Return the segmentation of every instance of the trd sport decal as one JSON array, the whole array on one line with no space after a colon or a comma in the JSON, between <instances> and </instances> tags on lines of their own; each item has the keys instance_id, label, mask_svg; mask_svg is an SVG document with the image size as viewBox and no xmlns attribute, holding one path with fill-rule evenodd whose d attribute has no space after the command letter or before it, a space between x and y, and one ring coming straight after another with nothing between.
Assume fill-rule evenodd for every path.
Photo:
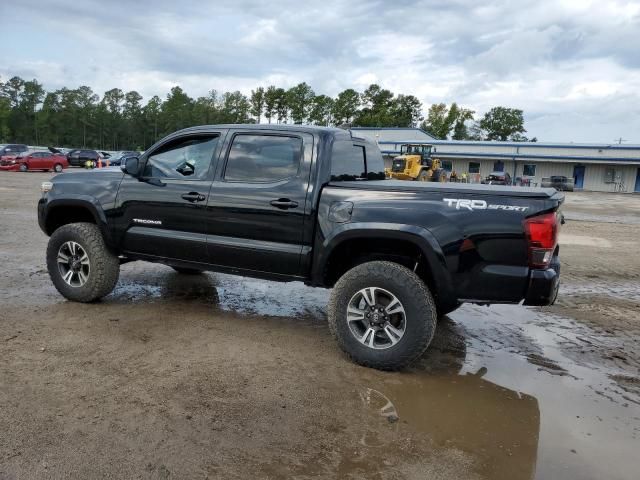
<instances>
[{"instance_id":1,"label":"trd sport decal","mask_svg":"<svg viewBox=\"0 0 640 480\"><path fill-rule=\"evenodd\" d=\"M467 209L471 211L476 210L484 210L488 209L493 210L515 211L522 212L526 211L529 207L523 206L493 204L487 204L487 202L483 200L456 199L444 198L443 201L446 202L449 207L453 207L458 210L463 209Z\"/></svg>"}]
</instances>

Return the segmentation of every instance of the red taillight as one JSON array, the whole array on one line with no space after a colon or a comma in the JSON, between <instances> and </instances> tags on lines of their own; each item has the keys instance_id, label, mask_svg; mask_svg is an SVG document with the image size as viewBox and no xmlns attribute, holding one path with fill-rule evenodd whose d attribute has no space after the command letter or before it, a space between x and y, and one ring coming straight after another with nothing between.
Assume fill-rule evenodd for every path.
<instances>
[{"instance_id":1,"label":"red taillight","mask_svg":"<svg viewBox=\"0 0 640 480\"><path fill-rule=\"evenodd\" d=\"M547 268L552 258L557 243L558 235L558 221L556 212L553 212L529 218L524 220L524 228L528 244L529 262L529 266L533 268Z\"/></svg>"}]
</instances>

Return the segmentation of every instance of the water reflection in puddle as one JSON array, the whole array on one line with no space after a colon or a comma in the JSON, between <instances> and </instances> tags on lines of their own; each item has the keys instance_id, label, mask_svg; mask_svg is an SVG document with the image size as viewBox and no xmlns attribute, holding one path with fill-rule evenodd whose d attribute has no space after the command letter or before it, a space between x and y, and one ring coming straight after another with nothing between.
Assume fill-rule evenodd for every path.
<instances>
[{"instance_id":1,"label":"water reflection in puddle","mask_svg":"<svg viewBox=\"0 0 640 480\"><path fill-rule=\"evenodd\" d=\"M640 448L640 406L638 397L620 388L611 377L624 374L599 363L566 354L572 349L578 351L587 338L602 345L619 341L614 337L603 337L577 321L518 306L484 307L465 305L441 323L432 346L418 364L408 372L386 375L364 369L357 378L345 378L345 382L353 384L372 422L363 426L362 447L381 448L376 432L380 427L378 421L390 423L427 437L437 445L469 452L480 458L479 471L488 478L635 478L640 465L637 454ZM216 274L187 277L170 273L153 284L127 283L123 280L108 301L137 300L198 302L222 310L247 315L288 317L294 322L300 315L317 322L325 318L329 291L309 288L297 282L287 284ZM564 287L568 294L594 293L595 285ZM639 294L633 287L626 286L625 296Z\"/></svg>"}]
</instances>

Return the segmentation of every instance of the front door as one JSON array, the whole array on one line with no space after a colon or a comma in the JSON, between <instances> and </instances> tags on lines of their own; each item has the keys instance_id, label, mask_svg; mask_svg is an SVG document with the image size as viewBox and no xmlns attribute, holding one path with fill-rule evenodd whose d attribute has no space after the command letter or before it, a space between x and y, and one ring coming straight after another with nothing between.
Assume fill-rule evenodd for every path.
<instances>
[{"instance_id":1,"label":"front door","mask_svg":"<svg viewBox=\"0 0 640 480\"><path fill-rule=\"evenodd\" d=\"M35 152L28 156L27 161L30 169L36 169L47 168L43 166L44 162L43 156L47 155L41 152Z\"/></svg>"},{"instance_id":2,"label":"front door","mask_svg":"<svg viewBox=\"0 0 640 480\"><path fill-rule=\"evenodd\" d=\"M583 187L584 182L585 166L579 165L575 165L574 168L574 188L582 189Z\"/></svg>"},{"instance_id":3,"label":"front door","mask_svg":"<svg viewBox=\"0 0 640 480\"><path fill-rule=\"evenodd\" d=\"M140 179L126 175L121 183L117 198L117 217L114 222L116 232L121 234L122 249L126 252L189 261L207 263L206 236L206 206L217 156L226 132L221 130L203 134L184 135L171 138L141 158L144 169Z\"/></svg>"},{"instance_id":4,"label":"front door","mask_svg":"<svg viewBox=\"0 0 640 480\"><path fill-rule=\"evenodd\" d=\"M235 130L229 133L206 207L209 213L208 248L210 263L235 269L261 271L290 276L299 275L301 254L303 250L303 232L308 215L306 206L313 147L313 135L304 132L294 133L262 130L258 131Z\"/></svg>"}]
</instances>

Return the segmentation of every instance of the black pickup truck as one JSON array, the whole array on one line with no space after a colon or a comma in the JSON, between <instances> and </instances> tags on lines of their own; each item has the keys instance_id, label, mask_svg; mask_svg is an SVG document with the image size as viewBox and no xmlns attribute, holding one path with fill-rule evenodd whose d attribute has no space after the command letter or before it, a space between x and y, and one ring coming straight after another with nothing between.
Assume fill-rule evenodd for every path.
<instances>
[{"instance_id":1,"label":"black pickup truck","mask_svg":"<svg viewBox=\"0 0 640 480\"><path fill-rule=\"evenodd\" d=\"M558 233L563 195L551 189L385 180L383 159L376 145L340 129L287 125L222 125L189 128L165 137L138 158L128 158L124 166L93 171L61 174L42 184L43 195L38 204L39 227L50 237L46 255L49 274L59 293L71 300L88 303L109 294L117 283L120 263L137 260L165 263L183 274L196 274L207 270L284 281L300 280L311 286L333 288L328 309L329 327L342 349L357 363L381 369L401 369L423 354L433 337L438 317L456 309L462 302L546 305L554 302L559 286Z\"/></svg>"}]
</instances>

